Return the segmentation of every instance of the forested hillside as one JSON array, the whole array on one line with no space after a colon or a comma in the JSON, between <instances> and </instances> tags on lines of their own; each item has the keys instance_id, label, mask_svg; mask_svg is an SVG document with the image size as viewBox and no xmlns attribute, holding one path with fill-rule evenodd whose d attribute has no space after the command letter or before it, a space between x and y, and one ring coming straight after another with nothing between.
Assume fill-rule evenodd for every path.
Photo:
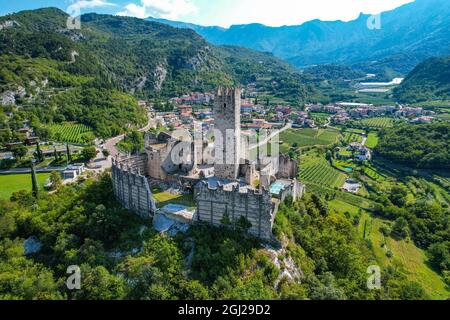
<instances>
[{"instance_id":1,"label":"forested hillside","mask_svg":"<svg viewBox=\"0 0 450 320\"><path fill-rule=\"evenodd\" d=\"M146 123L144 111L138 107L134 97L150 98L172 97L194 91L209 91L220 85L245 84L258 80L260 85L269 92L297 103L304 102L314 89L306 84L306 80L289 65L270 55L235 47L213 47L192 30L178 29L165 25L132 18L92 14L82 15L81 20L81 30L70 30L66 28L67 14L57 9L49 8L22 12L0 18L0 22L8 26L0 30L0 101L3 106L2 126L15 129L25 119L31 119L34 126L56 122L77 121L92 127L98 136L107 137L117 134L130 126L140 127ZM288 83L284 92L272 83ZM15 113L16 117L7 121L4 114L10 112Z\"/></svg>"},{"instance_id":2,"label":"forested hillside","mask_svg":"<svg viewBox=\"0 0 450 320\"><path fill-rule=\"evenodd\" d=\"M377 154L391 160L411 167L433 169L450 169L450 150L448 144L450 140L450 123L438 123L437 124L421 125L408 125L384 130L380 132L380 138L379 143L375 150Z\"/></svg>"},{"instance_id":3,"label":"forested hillside","mask_svg":"<svg viewBox=\"0 0 450 320\"><path fill-rule=\"evenodd\" d=\"M368 290L366 269L373 259L364 242L359 238L352 219L331 212L320 198L312 196L296 203L288 202L282 205L276 221L275 232L282 245L280 248L264 246L256 239L247 236L245 230L232 230L201 225L192 226L188 232L172 238L153 231L150 223L123 209L111 198L112 189L111 178L106 174L97 179L64 187L52 195L41 194L37 200L27 191L14 194L11 201L0 201L0 299L76 299L80 300L137 299L163 300L178 299L231 299L235 300L274 299L425 299L427 295L420 286L408 280L402 270L392 269L384 274L383 287L381 291ZM68 265L79 265L82 273L81 290L69 291L65 285ZM42 250L38 253L24 255L24 240L32 237L42 242Z\"/></svg>"},{"instance_id":4,"label":"forested hillside","mask_svg":"<svg viewBox=\"0 0 450 320\"><path fill-rule=\"evenodd\" d=\"M404 81L394 92L396 97L400 102L411 103L421 102L435 100L450 100L450 56L448 57L433 58L425 61L417 66L407 77Z\"/></svg>"}]
</instances>

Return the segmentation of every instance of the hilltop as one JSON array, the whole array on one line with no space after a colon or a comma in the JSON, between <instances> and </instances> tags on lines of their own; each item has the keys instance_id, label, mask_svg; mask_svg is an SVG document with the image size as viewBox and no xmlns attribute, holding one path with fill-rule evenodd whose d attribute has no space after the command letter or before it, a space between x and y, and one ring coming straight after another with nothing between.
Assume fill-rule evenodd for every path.
<instances>
[{"instance_id":1,"label":"hilltop","mask_svg":"<svg viewBox=\"0 0 450 320\"><path fill-rule=\"evenodd\" d=\"M407 77L401 85L395 91L395 95L398 100L405 103L411 103L422 102L432 100L450 100L450 56L447 57L431 58L418 65Z\"/></svg>"}]
</instances>

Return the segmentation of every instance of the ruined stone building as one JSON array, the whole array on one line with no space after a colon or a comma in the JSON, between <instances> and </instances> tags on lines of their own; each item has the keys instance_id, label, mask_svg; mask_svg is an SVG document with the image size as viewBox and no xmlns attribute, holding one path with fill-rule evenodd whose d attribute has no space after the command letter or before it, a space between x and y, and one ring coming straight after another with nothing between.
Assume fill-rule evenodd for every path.
<instances>
[{"instance_id":1,"label":"ruined stone building","mask_svg":"<svg viewBox=\"0 0 450 320\"><path fill-rule=\"evenodd\" d=\"M217 226L222 226L225 219L233 224L243 216L251 225L249 232L255 236L265 239L271 239L273 225L279 204L290 195L295 199L303 196L304 186L296 180L298 173L298 163L285 156L271 155L255 161L250 159L248 146L242 137L240 113L241 107L241 94L238 88L219 88L216 93L214 103L215 131L213 146L211 149L211 141L193 139L193 133L177 131L167 133L147 134L146 141L145 155L123 160L113 161L113 180L115 196L122 205L144 217L151 216L157 212L150 185L158 181L176 184L193 192L197 210L192 222L201 221Z\"/></svg>"}]
</instances>

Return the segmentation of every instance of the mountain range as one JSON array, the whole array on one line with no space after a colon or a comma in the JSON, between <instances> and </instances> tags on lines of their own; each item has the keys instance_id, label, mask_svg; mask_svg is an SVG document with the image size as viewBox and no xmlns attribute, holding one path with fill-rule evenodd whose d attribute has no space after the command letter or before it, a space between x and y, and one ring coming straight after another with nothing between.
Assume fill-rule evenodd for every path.
<instances>
[{"instance_id":1,"label":"mountain range","mask_svg":"<svg viewBox=\"0 0 450 320\"><path fill-rule=\"evenodd\" d=\"M417 64L430 57L450 54L450 18L450 0L417 0L391 11L381 13L381 29L368 29L368 20L370 15L362 14L355 20L349 22L313 20L298 26L269 27L261 24L234 25L229 28L214 27L207 27L168 20L149 18L150 20L172 25L178 28L188 28L194 30L210 42L217 45L237 45L260 51L269 52L299 67L321 64L339 64L352 65L373 70L391 69L397 72L405 74L413 69Z\"/></svg>"}]
</instances>

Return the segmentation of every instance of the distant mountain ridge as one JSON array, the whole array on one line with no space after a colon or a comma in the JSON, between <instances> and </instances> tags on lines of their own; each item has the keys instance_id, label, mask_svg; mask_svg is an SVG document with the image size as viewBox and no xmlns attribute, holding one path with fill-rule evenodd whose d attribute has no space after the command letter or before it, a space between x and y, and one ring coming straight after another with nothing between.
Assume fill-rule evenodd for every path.
<instances>
[{"instance_id":1,"label":"distant mountain ridge","mask_svg":"<svg viewBox=\"0 0 450 320\"><path fill-rule=\"evenodd\" d=\"M450 32L450 0L417 0L393 10L381 14L381 30L368 30L367 21L370 15L361 14L358 19L349 22L313 20L297 26L270 27L260 24L234 25L227 29L216 27L204 27L196 25L151 18L149 20L162 22L180 28L191 28L214 44L236 45L271 53L299 67L320 64L370 65L374 62L379 62L399 72L407 73L420 62L432 56L445 55L450 54Z\"/></svg>"}]
</instances>

